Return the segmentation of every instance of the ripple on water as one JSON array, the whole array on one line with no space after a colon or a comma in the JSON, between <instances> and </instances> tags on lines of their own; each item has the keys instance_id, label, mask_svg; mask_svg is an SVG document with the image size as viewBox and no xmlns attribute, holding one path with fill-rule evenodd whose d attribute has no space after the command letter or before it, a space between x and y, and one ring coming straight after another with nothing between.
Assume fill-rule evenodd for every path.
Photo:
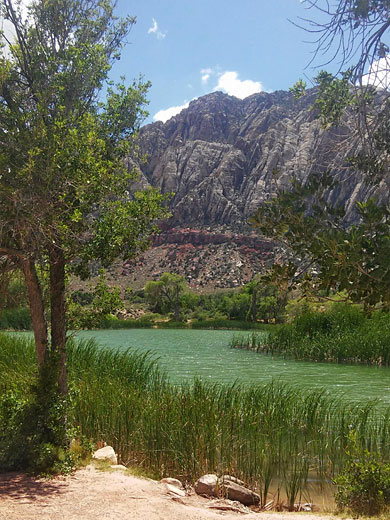
<instances>
[{"instance_id":1,"label":"ripple on water","mask_svg":"<svg viewBox=\"0 0 390 520\"><path fill-rule=\"evenodd\" d=\"M390 404L390 369L386 367L377 367L354 365L322 363L289 360L279 357L273 357L244 350L231 349L229 345L232 338L237 331L138 329L120 330L81 331L77 335L82 338L94 338L99 344L123 349L131 347L144 351L152 351L158 358L160 363L166 370L172 382L177 383L191 380L196 376L204 380L223 383L232 383L236 381L243 383L263 383L276 380L306 388L317 388L322 387L338 395L343 394L346 398L356 401L375 398Z\"/></svg>"}]
</instances>

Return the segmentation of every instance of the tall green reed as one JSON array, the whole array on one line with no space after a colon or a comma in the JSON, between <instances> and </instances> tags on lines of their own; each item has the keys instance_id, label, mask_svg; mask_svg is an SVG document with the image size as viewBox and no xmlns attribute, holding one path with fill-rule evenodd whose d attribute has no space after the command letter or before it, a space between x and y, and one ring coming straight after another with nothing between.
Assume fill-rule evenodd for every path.
<instances>
[{"instance_id":1,"label":"tall green reed","mask_svg":"<svg viewBox=\"0 0 390 520\"><path fill-rule=\"evenodd\" d=\"M70 342L68 348L69 381L72 413L69 419L88 438L113 445L123 463L140 466L162 476L171 475L191 482L204 473L233 474L242 479L259 491L264 506L271 488L286 496L289 507L301 496L309 493L310 482L313 478L325 483L339 474L346 462L345 448L350 432L354 431L361 446L377 451L383 460L390 460L390 409L373 402L356 405L336 396L330 396L325 390L310 391L274 382L269 384L251 386L211 384L196 380L191 384L171 386L151 355L97 347L93 342ZM27 388L23 373L34 374L34 359L32 345L19 339L0 336L0 380L6 385L8 371L20 376L20 385Z\"/></svg>"},{"instance_id":2,"label":"tall green reed","mask_svg":"<svg viewBox=\"0 0 390 520\"><path fill-rule=\"evenodd\" d=\"M253 334L248 336L238 335L232 340L231 347L236 348L244 348L270 354L278 354L302 360L304 359L325 362L338 362L361 363L386 366L390 365L390 315L378 312L369 317L364 316L360 309L338 303L327 312L307 312L295 318L292 323L282 325L267 335L259 335Z\"/></svg>"}]
</instances>

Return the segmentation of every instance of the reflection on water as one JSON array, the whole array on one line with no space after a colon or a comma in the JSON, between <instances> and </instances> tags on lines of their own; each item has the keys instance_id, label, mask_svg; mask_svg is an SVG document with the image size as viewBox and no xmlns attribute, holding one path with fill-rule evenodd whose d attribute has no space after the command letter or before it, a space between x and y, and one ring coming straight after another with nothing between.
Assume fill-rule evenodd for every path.
<instances>
[{"instance_id":1,"label":"reflection on water","mask_svg":"<svg viewBox=\"0 0 390 520\"><path fill-rule=\"evenodd\" d=\"M262 383L276 380L306 388L316 388L323 387L331 392L351 400L357 401L374 398L390 405L390 368L295 361L242 350L231 349L229 345L232 337L238 331L178 330L144 329L81 331L76 335L81 338L95 338L98 344L121 348L133 348L154 353L167 372L171 381L175 383L192 380L196 376L202 379L214 382L231 383L237 381L243 383Z\"/></svg>"}]
</instances>

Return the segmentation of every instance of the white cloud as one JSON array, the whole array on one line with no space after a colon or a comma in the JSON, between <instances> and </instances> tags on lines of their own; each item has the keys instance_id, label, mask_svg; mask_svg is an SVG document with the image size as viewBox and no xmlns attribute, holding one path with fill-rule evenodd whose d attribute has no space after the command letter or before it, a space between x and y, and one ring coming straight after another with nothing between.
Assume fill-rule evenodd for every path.
<instances>
[{"instance_id":1,"label":"white cloud","mask_svg":"<svg viewBox=\"0 0 390 520\"><path fill-rule=\"evenodd\" d=\"M205 69L201 69L200 74L201 72L201 80L203 85L206 85L208 82L213 71L211 68L203 68Z\"/></svg>"},{"instance_id":2,"label":"white cloud","mask_svg":"<svg viewBox=\"0 0 390 520\"><path fill-rule=\"evenodd\" d=\"M0 29L3 30L5 38L12 43L15 41L15 32L12 23L8 20L4 20L2 17L0 20ZM31 4L31 0L22 0L19 4L15 4L14 6L17 12L20 12L22 19L26 18L28 11L28 5Z\"/></svg>"},{"instance_id":3,"label":"white cloud","mask_svg":"<svg viewBox=\"0 0 390 520\"><path fill-rule=\"evenodd\" d=\"M363 76L362 81L362 85L372 85L379 88L386 89L390 88L390 54L378 60L373 62L367 74Z\"/></svg>"},{"instance_id":4,"label":"white cloud","mask_svg":"<svg viewBox=\"0 0 390 520\"><path fill-rule=\"evenodd\" d=\"M27 7L30 3L31 5L31 0L22 0L20 4L20 8L23 19L27 14Z\"/></svg>"},{"instance_id":5,"label":"white cloud","mask_svg":"<svg viewBox=\"0 0 390 520\"><path fill-rule=\"evenodd\" d=\"M153 33L157 33L158 29L158 25L157 21L153 18L152 19L153 25L148 30L148 34Z\"/></svg>"},{"instance_id":6,"label":"white cloud","mask_svg":"<svg viewBox=\"0 0 390 520\"><path fill-rule=\"evenodd\" d=\"M160 40L165 38L166 36L166 34L159 30L158 23L156 20L157 19L152 18L152 25L148 30L148 34L155 34L158 40L159 39Z\"/></svg>"},{"instance_id":7,"label":"white cloud","mask_svg":"<svg viewBox=\"0 0 390 520\"><path fill-rule=\"evenodd\" d=\"M238 76L238 72L234 71L226 71L220 75L218 83L214 89L214 91L222 90L224 92L230 95L243 99L255 93L260 93L263 89L261 82L249 80L240 80Z\"/></svg>"},{"instance_id":8,"label":"white cloud","mask_svg":"<svg viewBox=\"0 0 390 520\"><path fill-rule=\"evenodd\" d=\"M161 110L154 115L153 118L154 121L161 121L165 123L168 120L179 113L184 109L188 108L190 102L186 102L185 104L178 106L173 106L167 109L163 110Z\"/></svg>"}]
</instances>

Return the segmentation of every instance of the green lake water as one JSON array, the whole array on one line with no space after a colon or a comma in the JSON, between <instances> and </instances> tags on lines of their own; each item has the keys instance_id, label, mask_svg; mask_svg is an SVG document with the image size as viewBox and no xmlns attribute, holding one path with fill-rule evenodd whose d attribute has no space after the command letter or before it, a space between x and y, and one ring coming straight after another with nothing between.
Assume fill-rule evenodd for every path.
<instances>
[{"instance_id":1,"label":"green lake water","mask_svg":"<svg viewBox=\"0 0 390 520\"><path fill-rule=\"evenodd\" d=\"M325 388L332 393L354 401L360 401L374 398L380 400L385 404L390 404L390 367L378 367L296 361L243 350L231 349L229 345L232 337L237 331L139 329L129 329L127 330L102 330L77 332L77 337L88 339L93 337L100 345L124 349L131 347L143 351L150 351L158 360L173 383L192 381L195 376L207 381L223 383L232 383L236 381L243 383L264 383L274 380L296 385L303 388Z\"/></svg>"}]
</instances>

